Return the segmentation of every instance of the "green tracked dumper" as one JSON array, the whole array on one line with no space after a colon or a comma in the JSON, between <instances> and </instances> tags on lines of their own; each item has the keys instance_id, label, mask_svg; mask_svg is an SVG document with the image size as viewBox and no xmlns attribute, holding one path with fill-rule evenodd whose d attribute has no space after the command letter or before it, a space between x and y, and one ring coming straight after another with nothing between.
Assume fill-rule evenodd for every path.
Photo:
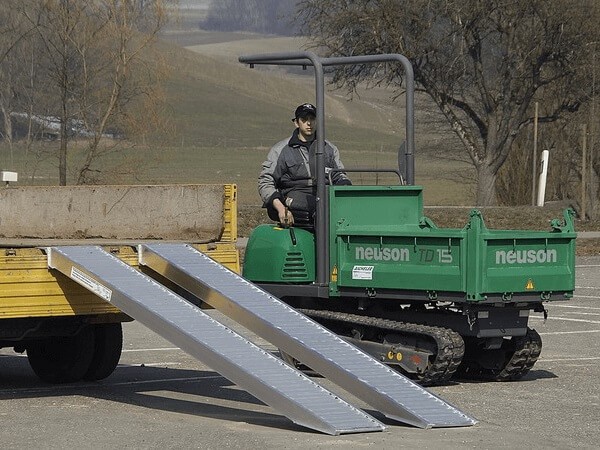
<instances>
[{"instance_id":1,"label":"green tracked dumper","mask_svg":"<svg viewBox=\"0 0 600 450\"><path fill-rule=\"evenodd\" d=\"M243 275L374 356L426 385L446 383L451 378L506 381L519 379L529 372L540 355L542 344L539 334L528 326L530 311L546 313L544 302L571 299L575 286L575 238L572 210L565 210L563 218L552 220L548 231L491 230L486 227L481 212L473 210L462 229L439 228L423 214L422 188L414 185L414 122L412 66L402 55L381 55L339 58L320 58L309 52L295 54L254 55L239 58L244 63L313 66L316 74L318 145L323 145L325 132L324 121L323 67L396 61L403 64L406 75L406 139L404 161L399 185L359 186L331 186L326 183L324 165L318 148L316 154L317 210L314 227L310 229L263 224L254 229L246 247ZM284 354L287 360L297 365L302 363Z\"/></svg>"}]
</instances>

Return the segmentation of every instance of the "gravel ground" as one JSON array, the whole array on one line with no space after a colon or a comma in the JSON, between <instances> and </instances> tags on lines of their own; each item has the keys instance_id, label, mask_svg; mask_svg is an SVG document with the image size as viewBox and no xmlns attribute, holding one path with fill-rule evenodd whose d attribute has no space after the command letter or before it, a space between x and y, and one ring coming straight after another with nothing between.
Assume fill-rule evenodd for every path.
<instances>
[{"instance_id":1,"label":"gravel ground","mask_svg":"<svg viewBox=\"0 0 600 450\"><path fill-rule=\"evenodd\" d=\"M328 436L299 427L243 390L136 322L125 324L125 347L119 366L107 380L55 386L42 383L34 376L25 357L17 355L9 349L0 349L0 416L2 420L1 440L3 448L88 449L120 448L129 449L165 448L240 449L355 449L367 447L377 449L408 448L431 449L597 449L600 438L598 423L600 404L597 381L600 376L600 321L597 317L600 313L600 256L577 259L577 290L573 300L548 304L550 314L547 321L538 312L530 317L530 323L542 336L544 347L540 358L531 372L520 382L492 383L459 382L433 388L433 392L479 420L477 425L467 428L416 429L390 420L325 379L315 379L357 406L374 415L388 426L385 432ZM274 347L238 327L234 328L266 349L275 351ZM219 312L214 311L210 314L229 325Z\"/></svg>"}]
</instances>

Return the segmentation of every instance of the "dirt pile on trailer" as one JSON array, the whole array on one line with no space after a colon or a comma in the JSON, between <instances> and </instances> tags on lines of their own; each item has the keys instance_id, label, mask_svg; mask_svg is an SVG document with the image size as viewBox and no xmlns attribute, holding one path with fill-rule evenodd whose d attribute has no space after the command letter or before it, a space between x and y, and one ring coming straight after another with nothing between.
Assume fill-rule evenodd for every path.
<instances>
[{"instance_id":1,"label":"dirt pile on trailer","mask_svg":"<svg viewBox=\"0 0 600 450\"><path fill-rule=\"evenodd\" d=\"M0 220L0 235L4 238L65 239L109 239L128 240L149 239L182 240L193 242L210 242L220 240L225 228L223 211L226 186L222 185L156 185L152 186L71 186L9 187L0 190L0 206L2 213Z\"/></svg>"}]
</instances>

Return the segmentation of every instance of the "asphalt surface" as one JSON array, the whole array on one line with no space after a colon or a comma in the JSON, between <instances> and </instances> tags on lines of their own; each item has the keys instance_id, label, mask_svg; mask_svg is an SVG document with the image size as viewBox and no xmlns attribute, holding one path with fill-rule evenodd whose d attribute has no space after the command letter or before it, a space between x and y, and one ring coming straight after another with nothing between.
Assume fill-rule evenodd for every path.
<instances>
[{"instance_id":1,"label":"asphalt surface","mask_svg":"<svg viewBox=\"0 0 600 450\"><path fill-rule=\"evenodd\" d=\"M586 231L582 232L577 232L578 238L588 239L596 239L600 238L600 232L598 231Z\"/></svg>"},{"instance_id":2,"label":"asphalt surface","mask_svg":"<svg viewBox=\"0 0 600 450\"><path fill-rule=\"evenodd\" d=\"M4 448L159 448L254 449L385 448L460 449L471 448L486 449L523 448L536 449L597 448L600 440L600 273L600 256L577 259L577 288L574 300L547 305L550 315L545 323L541 314L534 314L529 323L541 333L544 348L536 366L522 381L506 383L483 383L463 382L430 389L480 421L476 426L468 428L423 430L391 422L353 397L320 378L314 378L352 403L363 408L388 425L385 432L334 436L324 435L295 425L275 411L136 322L125 324L125 346L120 364L112 376L100 382L53 386L39 382L29 367L26 357L17 355L9 349L0 350L0 444ZM241 332L271 350L275 349L247 332Z\"/></svg>"}]
</instances>

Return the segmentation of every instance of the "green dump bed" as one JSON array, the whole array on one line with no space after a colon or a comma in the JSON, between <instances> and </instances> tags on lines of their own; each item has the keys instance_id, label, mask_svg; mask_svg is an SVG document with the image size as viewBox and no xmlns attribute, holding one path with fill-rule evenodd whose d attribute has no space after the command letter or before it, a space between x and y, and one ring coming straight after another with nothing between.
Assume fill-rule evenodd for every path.
<instances>
[{"instance_id":1,"label":"green dump bed","mask_svg":"<svg viewBox=\"0 0 600 450\"><path fill-rule=\"evenodd\" d=\"M553 220L549 231L490 230L486 228L480 212L473 210L466 226L461 229L440 229L423 215L422 188L413 186L339 186L330 188L330 296L344 295L371 296L397 298L400 293L407 299L485 302L558 300L571 297L574 289L575 237L571 210L565 211L563 221Z\"/></svg>"}]
</instances>

